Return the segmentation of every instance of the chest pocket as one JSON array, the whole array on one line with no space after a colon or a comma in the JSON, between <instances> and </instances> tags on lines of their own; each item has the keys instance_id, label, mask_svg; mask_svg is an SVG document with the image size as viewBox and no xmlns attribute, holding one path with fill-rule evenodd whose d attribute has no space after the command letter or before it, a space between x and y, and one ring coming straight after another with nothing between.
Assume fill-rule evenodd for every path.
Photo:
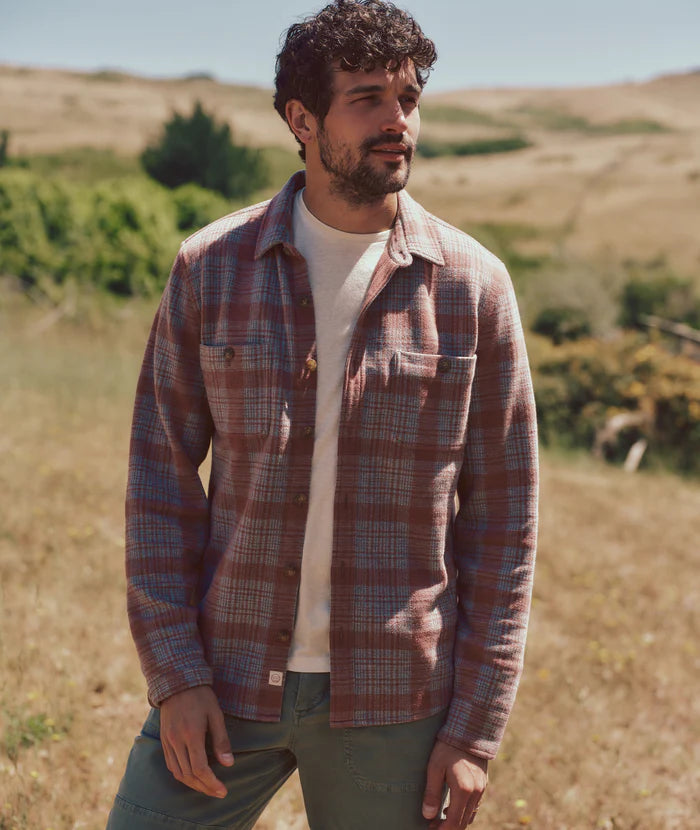
<instances>
[{"instance_id":1,"label":"chest pocket","mask_svg":"<svg viewBox=\"0 0 700 830\"><path fill-rule=\"evenodd\" d=\"M386 386L377 388L375 384L380 378L372 378L368 371L366 388L373 405L363 413L364 429L410 449L461 449L465 443L472 387L476 365L476 356L432 354L404 351L398 351L391 358Z\"/></svg>"},{"instance_id":2,"label":"chest pocket","mask_svg":"<svg viewBox=\"0 0 700 830\"><path fill-rule=\"evenodd\" d=\"M200 361L212 418L217 432L221 435L252 439L267 436L273 429L277 408L276 403L280 395L274 385L275 380L269 344L253 343L240 344L233 343L225 345L200 345Z\"/></svg>"}]
</instances>

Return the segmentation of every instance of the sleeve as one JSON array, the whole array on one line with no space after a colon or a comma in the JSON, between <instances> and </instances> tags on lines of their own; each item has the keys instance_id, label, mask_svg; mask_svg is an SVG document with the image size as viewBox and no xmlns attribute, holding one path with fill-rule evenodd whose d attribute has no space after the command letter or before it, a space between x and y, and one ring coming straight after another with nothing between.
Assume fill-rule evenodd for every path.
<instances>
[{"instance_id":1,"label":"sleeve","mask_svg":"<svg viewBox=\"0 0 700 830\"><path fill-rule=\"evenodd\" d=\"M208 539L209 509L198 470L207 453L213 430L199 361L200 313L191 287L189 266L182 248L176 259L151 329L137 388L131 436L126 504L126 550L127 606L130 625L148 687L149 702L156 707L169 696L190 687L212 684L212 672L206 661L197 622L196 592L201 559Z\"/></svg>"},{"instance_id":2,"label":"sleeve","mask_svg":"<svg viewBox=\"0 0 700 830\"><path fill-rule=\"evenodd\" d=\"M536 412L523 334L515 296L506 269L499 261L481 296L478 311L477 365L472 392L467 443L457 488L459 505L454 524L454 547L457 570L457 629L454 655L455 673L453 696L446 721L438 737L446 743L485 758L495 757L513 704L522 668L531 596L537 533L538 473Z\"/></svg>"}]
</instances>

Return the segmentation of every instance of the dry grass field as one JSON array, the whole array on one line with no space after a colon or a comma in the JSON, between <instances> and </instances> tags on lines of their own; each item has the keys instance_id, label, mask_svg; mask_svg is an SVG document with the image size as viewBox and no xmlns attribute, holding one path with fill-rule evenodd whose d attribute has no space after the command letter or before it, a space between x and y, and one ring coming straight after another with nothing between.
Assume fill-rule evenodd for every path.
<instances>
[{"instance_id":1,"label":"dry grass field","mask_svg":"<svg viewBox=\"0 0 700 830\"><path fill-rule=\"evenodd\" d=\"M97 830L102 827L131 742L145 713L144 689L124 615L122 505L132 393L152 307L132 305L107 314L84 308L75 320L54 321L47 309L33 308L4 292L0 318L0 485L3 495L0 505L0 719L0 829L5 830ZM492 765L490 790L478 823L487 828L531 827L540 830L693 830L700 810L700 699L697 694L700 591L700 485L669 475L628 475L583 457L543 456L542 529L532 622L524 680L501 754ZM294 779L279 795L259 824L259 830L305 830L300 793Z\"/></svg>"},{"instance_id":2,"label":"dry grass field","mask_svg":"<svg viewBox=\"0 0 700 830\"><path fill-rule=\"evenodd\" d=\"M98 830L102 828L131 743L146 710L144 690L124 611L123 504L130 414L136 376L154 303L117 305L78 296L76 309L63 317L0 286L0 802L0 830ZM476 828L556 830L695 830L700 824L700 483L660 473L629 475L584 456L544 455L542 465L542 529L525 675L502 750L490 769L491 783ZM533 143L528 149L496 156L418 159L410 191L434 211L458 225L505 223L537 231L524 236L535 253L543 246L589 262L666 260L678 272L698 279L700 249L700 73L602 89L470 91L425 97L424 136L441 141L523 134ZM173 109L188 110L196 99L233 124L236 135L251 142L294 149L288 133L271 107L269 91L229 86L205 79L158 81L101 73L94 76L0 66L0 127L11 130L11 153L57 152L70 147L106 147L131 156L140 150ZM256 830L306 830L298 782L293 778L272 803ZM567 291L593 290L568 281Z\"/></svg>"}]
</instances>

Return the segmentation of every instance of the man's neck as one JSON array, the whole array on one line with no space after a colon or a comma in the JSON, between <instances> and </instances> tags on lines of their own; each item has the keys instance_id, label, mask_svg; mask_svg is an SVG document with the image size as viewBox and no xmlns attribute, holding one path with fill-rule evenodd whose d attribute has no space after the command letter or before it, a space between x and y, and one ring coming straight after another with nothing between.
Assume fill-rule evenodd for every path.
<instances>
[{"instance_id":1,"label":"man's neck","mask_svg":"<svg viewBox=\"0 0 700 830\"><path fill-rule=\"evenodd\" d=\"M390 193L377 202L364 205L351 204L329 191L327 187L317 185L307 177L303 198L306 206L313 215L323 223L339 230L351 233L375 233L390 229L394 223L398 207L397 193Z\"/></svg>"}]
</instances>

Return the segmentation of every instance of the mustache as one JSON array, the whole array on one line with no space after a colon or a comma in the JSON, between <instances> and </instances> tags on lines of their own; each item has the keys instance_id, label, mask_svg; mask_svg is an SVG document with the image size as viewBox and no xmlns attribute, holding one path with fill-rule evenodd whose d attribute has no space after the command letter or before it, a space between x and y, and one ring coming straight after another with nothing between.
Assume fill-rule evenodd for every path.
<instances>
[{"instance_id":1,"label":"mustache","mask_svg":"<svg viewBox=\"0 0 700 830\"><path fill-rule=\"evenodd\" d=\"M377 146L389 144L398 148L403 151L408 159L412 157L415 151L415 143L407 139L403 136L392 138L385 135L367 138L361 144L363 151L367 152Z\"/></svg>"}]
</instances>

